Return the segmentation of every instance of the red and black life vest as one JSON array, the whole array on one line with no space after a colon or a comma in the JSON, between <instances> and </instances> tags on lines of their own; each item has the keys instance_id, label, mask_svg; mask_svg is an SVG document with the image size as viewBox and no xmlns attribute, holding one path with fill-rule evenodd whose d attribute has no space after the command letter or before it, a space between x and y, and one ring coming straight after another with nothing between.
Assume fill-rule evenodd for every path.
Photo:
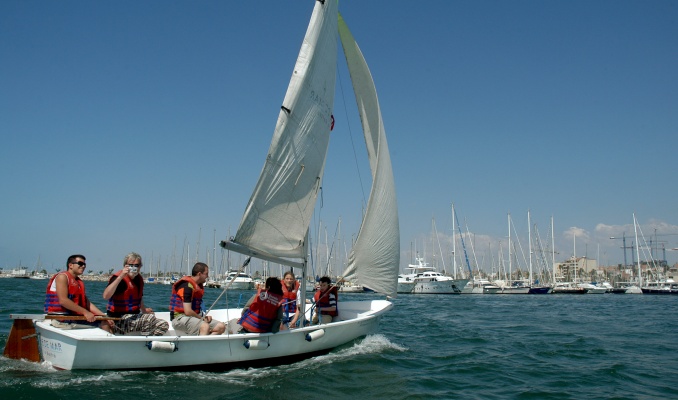
<instances>
[{"instance_id":1,"label":"red and black life vest","mask_svg":"<svg viewBox=\"0 0 678 400\"><path fill-rule=\"evenodd\" d=\"M324 315L337 316L338 314L338 290L336 286L333 286L328 291L321 293L320 289L317 290L314 295L314 300L316 304L316 308L319 310L323 308L335 306L335 311L329 311L321 310L320 314ZM334 297L334 305L329 301L332 294Z\"/></svg>"},{"instance_id":2,"label":"red and black life vest","mask_svg":"<svg viewBox=\"0 0 678 400\"><path fill-rule=\"evenodd\" d=\"M197 284L191 276L184 276L172 286L172 293L170 301L170 313L184 313L184 307L183 290L178 294L178 289L182 282L187 282L191 284L193 288L193 291L191 305L191 309L198 314L200 314L202 310L202 301L204 293L204 287Z\"/></svg>"},{"instance_id":3,"label":"red and black life vest","mask_svg":"<svg viewBox=\"0 0 678 400\"><path fill-rule=\"evenodd\" d=\"M138 275L135 277L134 282L127 275L123 277L123 282L126 286L125 292L115 292L108 301L107 312L113 314L138 314L140 310L140 306L143 294L143 287L144 283L142 278ZM119 271L112 276L116 277L120 276L123 271Z\"/></svg>"},{"instance_id":4,"label":"red and black life vest","mask_svg":"<svg viewBox=\"0 0 678 400\"><path fill-rule=\"evenodd\" d=\"M80 315L80 314L72 311L60 305L56 289L52 292L51 288L57 276L64 273L68 279L68 298L78 305L87 309L87 301L84 284L80 278L75 277L67 271L66 271L55 274L49 281L46 291L46 297L44 309L47 314L57 314Z\"/></svg>"},{"instance_id":5,"label":"red and black life vest","mask_svg":"<svg viewBox=\"0 0 678 400\"><path fill-rule=\"evenodd\" d=\"M277 316L278 310L284 297L273 293L259 289L255 298L247 310L243 314L238 323L249 332L254 332L259 333L272 331L273 323Z\"/></svg>"}]
</instances>

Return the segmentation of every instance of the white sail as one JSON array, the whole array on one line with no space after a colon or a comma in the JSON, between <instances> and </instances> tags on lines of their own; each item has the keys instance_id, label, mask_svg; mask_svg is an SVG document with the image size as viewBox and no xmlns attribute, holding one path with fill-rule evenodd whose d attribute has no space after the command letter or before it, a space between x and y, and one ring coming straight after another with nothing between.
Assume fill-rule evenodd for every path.
<instances>
[{"instance_id":1,"label":"white sail","mask_svg":"<svg viewBox=\"0 0 678 400\"><path fill-rule=\"evenodd\" d=\"M357 238L350 255L348 264L344 274L345 279L356 282L378 292L392 296L396 296L400 254L399 224L394 180L389 152L375 86L367 64L358 46L343 19L339 16L339 32L360 113L372 174L372 186L366 212Z\"/></svg>"},{"instance_id":2,"label":"white sail","mask_svg":"<svg viewBox=\"0 0 678 400\"><path fill-rule=\"evenodd\" d=\"M330 133L335 86L337 50L337 1L316 2L281 109L267 157L258 182L248 204L233 241L251 250L263 252L277 257L305 258L303 243L310 223L323 174Z\"/></svg>"}]
</instances>

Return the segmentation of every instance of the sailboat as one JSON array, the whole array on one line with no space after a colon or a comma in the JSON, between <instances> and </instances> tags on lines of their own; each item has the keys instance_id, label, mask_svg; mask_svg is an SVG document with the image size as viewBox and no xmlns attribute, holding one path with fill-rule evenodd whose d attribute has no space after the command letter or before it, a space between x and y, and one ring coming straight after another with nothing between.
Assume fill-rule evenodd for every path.
<instances>
[{"instance_id":1,"label":"sailboat","mask_svg":"<svg viewBox=\"0 0 678 400\"><path fill-rule=\"evenodd\" d=\"M306 284L309 226L322 180L332 121L337 51L337 31L341 40L359 108L372 172L372 186L363 220L345 272L351 280L388 297L382 299L339 302L339 313L331 323L310 325L273 334L226 334L214 336L186 336L172 328L163 336L116 336L99 329L81 329L63 330L52 326L47 320L32 315L11 315L15 320L5 351L6 356L48 362L57 369L222 369L244 366L274 365L323 353L376 331L380 320L393 306L388 296L395 296L399 261L399 226L392 168L375 88L367 65L345 22L338 14L338 0L326 0L316 2L278 118L266 161L235 236L220 243L224 248L300 270L302 286ZM241 308L210 310L209 315L224 322L241 316ZM304 305L305 290L301 290L300 305L304 306L303 319L310 320L312 305ZM155 315L169 321L169 312L160 312ZM29 333L30 324L34 324L38 337Z\"/></svg>"}]
</instances>

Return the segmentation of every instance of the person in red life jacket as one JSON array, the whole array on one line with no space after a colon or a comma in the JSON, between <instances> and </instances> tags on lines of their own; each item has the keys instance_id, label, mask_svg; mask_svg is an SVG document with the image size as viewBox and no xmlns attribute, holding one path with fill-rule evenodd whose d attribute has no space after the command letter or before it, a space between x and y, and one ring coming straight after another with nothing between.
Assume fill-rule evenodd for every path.
<instances>
[{"instance_id":1,"label":"person in red life jacket","mask_svg":"<svg viewBox=\"0 0 678 400\"><path fill-rule=\"evenodd\" d=\"M109 278L109 282L103 293L103 298L108 300L107 316L122 318L114 323L115 333L125 334L136 331L145 336L161 336L168 331L169 322L155 317L152 309L145 306L143 299L144 282L140 270L142 266L142 258L139 254L132 252L125 256L123 263L123 269L115 273Z\"/></svg>"},{"instance_id":2,"label":"person in red life jacket","mask_svg":"<svg viewBox=\"0 0 678 400\"><path fill-rule=\"evenodd\" d=\"M203 314L203 306L204 284L208 279L209 275L209 268L205 263L199 262L193 266L192 272L192 276L185 276L175 283L172 287L172 294L170 300L170 318L175 329L182 331L189 335L218 335L224 333L226 328L224 323L220 321L214 320L211 316Z\"/></svg>"},{"instance_id":3,"label":"person in red life jacket","mask_svg":"<svg viewBox=\"0 0 678 400\"><path fill-rule=\"evenodd\" d=\"M282 304L283 302L283 290L282 285L279 279L275 277L269 277L266 281L266 285L265 290L259 289L255 295L249 300L243 309L241 318L238 322L242 327L242 331L252 333L263 333L268 332L277 333L280 329L283 316Z\"/></svg>"},{"instance_id":4,"label":"person in red life jacket","mask_svg":"<svg viewBox=\"0 0 678 400\"><path fill-rule=\"evenodd\" d=\"M284 329L296 327L297 322L300 316L299 307L297 307L297 303L301 296L299 293L300 284L296 279L294 274L291 270L284 273L282 285L283 295L283 302L282 307L283 313L283 317L281 329Z\"/></svg>"},{"instance_id":5,"label":"person in red life jacket","mask_svg":"<svg viewBox=\"0 0 678 400\"><path fill-rule=\"evenodd\" d=\"M326 324L332 322L332 318L338 315L338 309L337 305L338 297L338 290L336 286L331 286L331 278L324 276L319 279L319 289L314 293L315 311L312 319L312 323L317 324L318 322L318 312L321 316L321 323Z\"/></svg>"},{"instance_id":6,"label":"person in red life jacket","mask_svg":"<svg viewBox=\"0 0 678 400\"><path fill-rule=\"evenodd\" d=\"M111 320L97 321L96 316L104 316L104 313L88 300L86 295L84 282L80 278L86 267L86 258L82 255L71 255L67 260L67 271L56 273L49 281L46 292L45 308L45 312L49 314L64 315L75 315L84 316L86 321L63 320L61 321L53 320L52 325L59 327L64 327L71 325L70 327L78 327L81 325L88 327L94 326L110 332L112 331L112 324Z\"/></svg>"}]
</instances>

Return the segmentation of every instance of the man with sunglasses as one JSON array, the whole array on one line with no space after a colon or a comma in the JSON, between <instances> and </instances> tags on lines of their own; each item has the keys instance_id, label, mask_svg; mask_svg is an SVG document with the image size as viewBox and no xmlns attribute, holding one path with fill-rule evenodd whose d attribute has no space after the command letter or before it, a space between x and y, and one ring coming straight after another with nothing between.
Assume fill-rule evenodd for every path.
<instances>
[{"instance_id":1,"label":"man with sunglasses","mask_svg":"<svg viewBox=\"0 0 678 400\"><path fill-rule=\"evenodd\" d=\"M84 316L86 321L63 320L61 321L53 320L52 324L58 327L67 328L90 327L98 327L111 333L111 321L108 320L100 321L95 320L97 316L102 316L105 314L87 299L84 283L79 277L84 273L86 266L86 258L82 255L77 255L71 255L67 260L67 271L56 273L49 281L46 292L45 308L45 312L49 314L62 315L74 315Z\"/></svg>"},{"instance_id":2,"label":"man with sunglasses","mask_svg":"<svg viewBox=\"0 0 678 400\"><path fill-rule=\"evenodd\" d=\"M145 306L143 299L143 290L144 282L140 270L143 265L141 255L133 252L126 255L123 261L123 269L117 272L110 277L108 285L103 293L103 298L108 300L107 311L107 316L121 318L114 323L115 333L124 334L135 332L145 336L163 336L167 331L170 325L167 321L157 318L151 308Z\"/></svg>"}]
</instances>

